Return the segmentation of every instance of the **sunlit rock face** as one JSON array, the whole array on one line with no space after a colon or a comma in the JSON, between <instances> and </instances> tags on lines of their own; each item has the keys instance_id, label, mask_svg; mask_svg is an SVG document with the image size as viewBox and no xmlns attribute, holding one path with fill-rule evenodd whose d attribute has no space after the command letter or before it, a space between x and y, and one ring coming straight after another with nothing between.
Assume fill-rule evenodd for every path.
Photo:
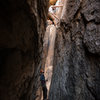
<instances>
[{"instance_id":1,"label":"sunlit rock face","mask_svg":"<svg viewBox=\"0 0 100 100\"><path fill-rule=\"evenodd\" d=\"M40 59L41 61L41 56L42 48L43 38L45 31L46 26L47 6L47 0L3 0L1 1L0 2L0 100L34 100L36 96L35 93L37 89L37 81Z\"/></svg>"},{"instance_id":2,"label":"sunlit rock face","mask_svg":"<svg viewBox=\"0 0 100 100\"><path fill-rule=\"evenodd\" d=\"M57 34L55 43L54 66L53 74L50 92L49 96L49 100L100 100L100 0L65 0L64 6L63 13L61 20L59 29L57 29Z\"/></svg>"}]
</instances>

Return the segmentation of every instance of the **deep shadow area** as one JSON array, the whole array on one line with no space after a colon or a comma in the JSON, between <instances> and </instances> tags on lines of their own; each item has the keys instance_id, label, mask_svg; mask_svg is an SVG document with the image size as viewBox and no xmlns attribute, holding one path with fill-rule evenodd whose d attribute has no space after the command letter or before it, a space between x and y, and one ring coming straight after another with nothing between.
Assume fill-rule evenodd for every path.
<instances>
[{"instance_id":1,"label":"deep shadow area","mask_svg":"<svg viewBox=\"0 0 100 100\"><path fill-rule=\"evenodd\" d=\"M39 75L38 76L39 67L41 62L42 46L44 34L46 26L47 12L47 1L45 0L44 1L40 0L3 0L1 1L0 2L0 100L34 100L36 96L36 92L38 88L38 84L37 84L39 80L38 81Z\"/></svg>"}]
</instances>

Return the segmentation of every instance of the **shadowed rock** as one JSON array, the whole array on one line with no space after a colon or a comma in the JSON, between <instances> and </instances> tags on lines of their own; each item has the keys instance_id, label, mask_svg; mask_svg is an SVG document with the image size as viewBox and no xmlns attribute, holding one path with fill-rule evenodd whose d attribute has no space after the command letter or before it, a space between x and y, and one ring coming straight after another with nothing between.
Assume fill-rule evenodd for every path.
<instances>
[{"instance_id":1,"label":"shadowed rock","mask_svg":"<svg viewBox=\"0 0 100 100\"><path fill-rule=\"evenodd\" d=\"M37 81L38 76L39 64L41 59L42 45L43 42L42 41L44 34L46 26L47 5L47 1L45 0L4 0L0 1L0 100L32 100L36 97L35 94L35 93L37 89ZM33 94L33 98L32 96Z\"/></svg>"}]
</instances>

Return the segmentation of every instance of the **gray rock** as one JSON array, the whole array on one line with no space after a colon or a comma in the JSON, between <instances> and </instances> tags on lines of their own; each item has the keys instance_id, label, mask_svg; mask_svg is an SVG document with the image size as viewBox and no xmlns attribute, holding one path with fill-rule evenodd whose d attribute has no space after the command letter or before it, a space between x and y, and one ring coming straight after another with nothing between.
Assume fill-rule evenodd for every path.
<instances>
[{"instance_id":1,"label":"gray rock","mask_svg":"<svg viewBox=\"0 0 100 100\"><path fill-rule=\"evenodd\" d=\"M55 45L54 64L53 75L52 80L49 97L49 100L100 100L100 53L100 7L100 0L64 0L66 1L64 9L65 9L63 13L62 18L60 23L60 27L57 31L57 33Z\"/></svg>"}]
</instances>

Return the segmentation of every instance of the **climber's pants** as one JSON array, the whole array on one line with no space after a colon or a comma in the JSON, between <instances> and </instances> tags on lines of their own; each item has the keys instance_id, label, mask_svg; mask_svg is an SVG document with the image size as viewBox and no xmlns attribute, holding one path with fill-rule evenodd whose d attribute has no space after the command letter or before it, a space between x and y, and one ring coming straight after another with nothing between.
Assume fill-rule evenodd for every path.
<instances>
[{"instance_id":1,"label":"climber's pants","mask_svg":"<svg viewBox=\"0 0 100 100\"><path fill-rule=\"evenodd\" d=\"M46 99L47 97L47 89L45 85L43 88L42 86L43 94L43 99Z\"/></svg>"}]
</instances>

